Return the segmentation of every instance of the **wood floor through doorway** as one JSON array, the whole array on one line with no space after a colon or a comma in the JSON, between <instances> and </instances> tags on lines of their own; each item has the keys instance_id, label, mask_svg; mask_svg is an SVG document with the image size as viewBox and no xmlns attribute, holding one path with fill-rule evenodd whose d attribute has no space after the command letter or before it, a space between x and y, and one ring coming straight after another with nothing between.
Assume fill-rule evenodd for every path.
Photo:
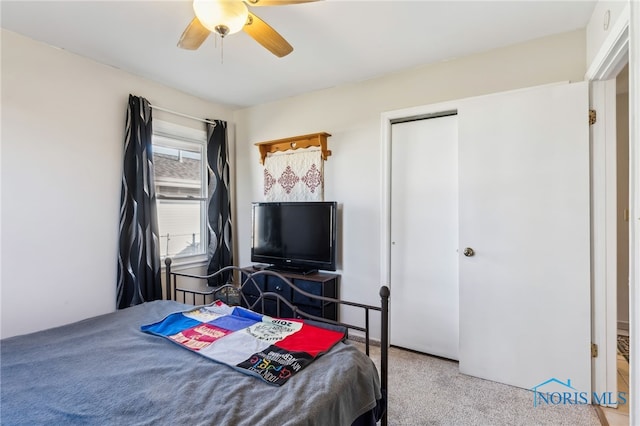
<instances>
[{"instance_id":1,"label":"wood floor through doorway","mask_svg":"<svg viewBox=\"0 0 640 426\"><path fill-rule=\"evenodd\" d=\"M618 339L617 370L617 380L618 392L624 392L629 395L629 337L624 334L619 334ZM603 426L629 426L629 404L627 403L616 408L606 407L602 407L602 411L604 415Z\"/></svg>"}]
</instances>

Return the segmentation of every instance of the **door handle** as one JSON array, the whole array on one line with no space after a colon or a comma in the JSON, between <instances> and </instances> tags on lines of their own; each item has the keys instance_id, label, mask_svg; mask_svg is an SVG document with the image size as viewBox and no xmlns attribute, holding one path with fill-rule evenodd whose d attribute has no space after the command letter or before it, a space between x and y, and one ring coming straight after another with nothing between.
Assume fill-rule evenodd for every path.
<instances>
[{"instance_id":1,"label":"door handle","mask_svg":"<svg viewBox=\"0 0 640 426\"><path fill-rule=\"evenodd\" d=\"M463 252L464 256L469 257L471 257L475 255L475 251L471 248L470 247L466 247Z\"/></svg>"}]
</instances>

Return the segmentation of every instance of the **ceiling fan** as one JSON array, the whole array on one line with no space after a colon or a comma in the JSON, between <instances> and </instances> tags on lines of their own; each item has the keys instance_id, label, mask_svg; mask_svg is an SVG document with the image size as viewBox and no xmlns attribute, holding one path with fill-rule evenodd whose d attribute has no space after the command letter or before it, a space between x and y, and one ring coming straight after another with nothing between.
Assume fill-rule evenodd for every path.
<instances>
[{"instance_id":1,"label":"ceiling fan","mask_svg":"<svg viewBox=\"0 0 640 426\"><path fill-rule=\"evenodd\" d=\"M185 49L194 50L198 48L212 32L223 38L228 35L242 30L268 50L278 57L284 57L293 51L293 47L277 32L265 22L250 11L247 6L273 6L313 2L319 0L194 0L193 5L195 16L185 29L178 42L178 47Z\"/></svg>"}]
</instances>

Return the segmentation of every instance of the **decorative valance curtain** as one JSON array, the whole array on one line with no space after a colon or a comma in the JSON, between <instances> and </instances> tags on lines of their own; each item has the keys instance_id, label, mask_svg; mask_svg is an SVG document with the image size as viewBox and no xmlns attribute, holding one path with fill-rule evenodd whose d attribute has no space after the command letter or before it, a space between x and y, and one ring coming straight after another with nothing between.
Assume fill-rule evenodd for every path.
<instances>
[{"instance_id":1,"label":"decorative valance curtain","mask_svg":"<svg viewBox=\"0 0 640 426\"><path fill-rule=\"evenodd\" d=\"M126 117L124 145L124 161L121 190L120 215L119 254L117 268L117 308L121 309L148 301L162 299L160 271L159 238L154 181L152 146L152 129L151 106L146 99L130 95Z\"/></svg>"},{"instance_id":2,"label":"decorative valance curtain","mask_svg":"<svg viewBox=\"0 0 640 426\"><path fill-rule=\"evenodd\" d=\"M207 271L208 275L233 264L231 207L230 196L229 161L227 131L227 122L220 120L211 120L206 124L207 128L208 196L208 202L207 206L208 214L209 239L208 256L209 261ZM225 284L231 280L232 276L230 272L223 276L219 275L209 279L209 286L219 286Z\"/></svg>"},{"instance_id":3,"label":"decorative valance curtain","mask_svg":"<svg viewBox=\"0 0 640 426\"><path fill-rule=\"evenodd\" d=\"M264 160L264 196L266 201L324 201L324 175L322 154L318 147L309 148L270 154Z\"/></svg>"}]
</instances>

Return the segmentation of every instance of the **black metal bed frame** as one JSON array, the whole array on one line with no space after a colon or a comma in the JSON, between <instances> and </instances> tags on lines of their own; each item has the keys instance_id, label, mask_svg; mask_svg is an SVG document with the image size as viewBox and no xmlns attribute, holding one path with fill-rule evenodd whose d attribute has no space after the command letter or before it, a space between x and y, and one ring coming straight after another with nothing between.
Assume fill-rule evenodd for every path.
<instances>
[{"instance_id":1,"label":"black metal bed frame","mask_svg":"<svg viewBox=\"0 0 640 426\"><path fill-rule=\"evenodd\" d=\"M253 311L265 313L265 299L275 300L278 313L283 303L292 310L295 317L305 318L345 327L347 331L352 330L364 332L365 336L365 351L368 357L370 348L370 311L380 312L381 319L380 338L380 379L383 398L388 401L388 350L389 346L388 313L390 289L386 286L381 286L379 293L381 300L381 306L375 306L352 302L311 294L299 288L288 279L275 271L263 269L256 270L231 266L226 267L206 276L172 272L171 267L172 259L166 258L165 284L166 298L176 300L178 292L181 292L186 300L186 294L192 294L194 306L197 295L201 296L205 305L207 296L212 296L215 300L220 294L226 294L228 300L229 291L237 293L242 305ZM365 327L324 318L307 313L291 303L279 294L274 292L262 291L253 277L260 275L269 275L276 276L290 287L294 291L311 299L363 309ZM240 278L239 284L228 284L204 290L182 288L178 287L177 279L180 277L203 280L227 273L238 274ZM252 293L260 295L253 302L249 301L242 290L249 285L254 285ZM385 406L381 421L382 426L387 426L387 410Z\"/></svg>"}]
</instances>

